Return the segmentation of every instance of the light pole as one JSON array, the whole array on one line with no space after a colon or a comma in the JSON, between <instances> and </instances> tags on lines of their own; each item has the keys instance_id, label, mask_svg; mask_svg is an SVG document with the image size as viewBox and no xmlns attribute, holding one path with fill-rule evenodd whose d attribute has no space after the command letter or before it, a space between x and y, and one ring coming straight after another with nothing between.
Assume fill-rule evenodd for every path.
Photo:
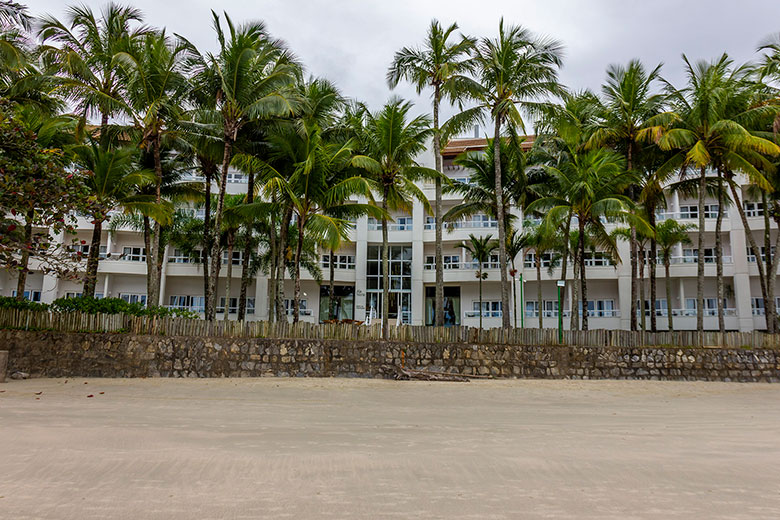
<instances>
[{"instance_id":1,"label":"light pole","mask_svg":"<svg viewBox=\"0 0 780 520\"><path fill-rule=\"evenodd\" d=\"M559 343L563 343L563 316L562 295L562 291L565 285L565 280L557 280L558 300L558 329Z\"/></svg>"}]
</instances>

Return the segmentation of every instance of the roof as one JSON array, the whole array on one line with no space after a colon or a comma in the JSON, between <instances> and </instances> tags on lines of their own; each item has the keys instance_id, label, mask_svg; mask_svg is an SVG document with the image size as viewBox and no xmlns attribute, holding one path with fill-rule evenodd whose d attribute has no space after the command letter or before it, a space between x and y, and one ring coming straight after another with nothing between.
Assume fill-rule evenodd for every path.
<instances>
[{"instance_id":1,"label":"roof","mask_svg":"<svg viewBox=\"0 0 780 520\"><path fill-rule=\"evenodd\" d=\"M441 154L444 156L455 156L467 151L479 151L484 149L487 144L487 138L467 138L465 139L453 139L442 149ZM532 135L528 136L524 136L525 140L522 144L522 149L530 149L534 142L535 136Z\"/></svg>"}]
</instances>

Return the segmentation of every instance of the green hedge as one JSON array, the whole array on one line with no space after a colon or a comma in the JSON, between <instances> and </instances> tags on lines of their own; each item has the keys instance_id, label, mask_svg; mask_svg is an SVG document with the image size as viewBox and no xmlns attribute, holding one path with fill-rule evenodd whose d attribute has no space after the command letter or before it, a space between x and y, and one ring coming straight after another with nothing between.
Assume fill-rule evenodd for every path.
<instances>
[{"instance_id":1,"label":"green hedge","mask_svg":"<svg viewBox=\"0 0 780 520\"><path fill-rule=\"evenodd\" d=\"M90 314L125 314L135 316L176 317L195 319L200 317L191 311L161 307L146 308L139 303L129 303L119 298L104 298L100 299L88 298L59 298L50 305L23 300L18 300L11 297L0 297L0 308L8 308L26 310L43 311L50 310L54 312L80 312Z\"/></svg>"}]
</instances>

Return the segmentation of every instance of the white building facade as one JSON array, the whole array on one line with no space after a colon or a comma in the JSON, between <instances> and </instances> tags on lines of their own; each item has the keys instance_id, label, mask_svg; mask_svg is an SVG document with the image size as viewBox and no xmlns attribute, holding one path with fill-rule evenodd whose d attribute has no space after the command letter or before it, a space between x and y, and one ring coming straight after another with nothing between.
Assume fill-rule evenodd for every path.
<instances>
[{"instance_id":1,"label":"white building facade","mask_svg":"<svg viewBox=\"0 0 780 520\"><path fill-rule=\"evenodd\" d=\"M434 258L435 246L434 220L417 201L410 214L395 214L389 226L391 299L389 308L391 324L432 325L435 282ZM501 325L500 278L497 255L484 267L483 303L480 311L476 263L460 245L472 234L498 236L498 222L484 214L445 226L443 237L445 297L445 320L448 325L478 326L481 311L484 328ZM334 255L337 317L369 323L381 315L381 223L366 217L358 218L350 240ZM728 207L722 225L726 329L736 331L764 330L766 325L755 255L750 249L743 224L735 207ZM119 297L131 302L146 302L146 265L142 234L122 228L114 233L103 232L96 293L98 297ZM621 241L618 248L623 262L616 265L597 254L587 259L589 328L628 329L630 325L631 278L628 243ZM667 312L673 312L675 330L691 330L696 328L697 231L692 231L692 245L677 245L671 265L672 301L667 301L663 265L657 264L657 299L655 304L658 330L667 330ZM517 274L511 282L517 298L518 316L510 308L511 322L537 328L539 311L545 327L558 327L558 281L561 277L560 267L549 268L548 260L538 281L532 252L524 252L515 259ZM700 210L705 213L705 329L717 331L716 262L714 254L717 201L712 199L699 209L697 200L669 193L667 210L657 216L697 224ZM203 267L171 246L166 249L158 304L203 312ZM328 318L328 280L330 255L324 251L320 256L323 278L320 283L302 269L302 321L317 322ZM61 297L80 296L81 283L38 273L33 263L24 294L30 299L47 303ZM217 290L218 318L236 318L243 260L238 250L233 254L233 281L229 298L224 297L227 256L226 252ZM454 140L443 152L445 175L466 182L470 173L451 161L461 151L483 149L484 139ZM250 283L247 320L268 319L268 277L261 273ZM749 225L758 245L764 244L764 209L743 191L742 195ZM573 276L570 265L563 293L564 327L569 327ZM14 296L17 278L12 273L0 272L0 295ZM85 219L79 219L77 239L90 243L92 225ZM231 174L228 192L245 193L245 179L239 174ZM285 304L292 315L293 280L285 279ZM444 195L444 213L462 201L455 195ZM649 279L645 278L648 329L650 324ZM420 185L431 202L434 197L433 184ZM420 162L432 168L433 156L429 153L420 158ZM771 224L772 244L779 231ZM541 302L537 295L540 282L542 291Z\"/></svg>"}]
</instances>

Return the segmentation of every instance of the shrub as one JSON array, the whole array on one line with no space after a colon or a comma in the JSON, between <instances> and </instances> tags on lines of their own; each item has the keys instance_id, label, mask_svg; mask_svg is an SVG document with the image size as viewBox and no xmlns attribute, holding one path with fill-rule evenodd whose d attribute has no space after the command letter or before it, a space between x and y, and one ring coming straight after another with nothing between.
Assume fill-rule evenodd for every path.
<instances>
[{"instance_id":1,"label":"shrub","mask_svg":"<svg viewBox=\"0 0 780 520\"><path fill-rule=\"evenodd\" d=\"M200 317L196 314L189 311L178 309L170 309L163 307L146 308L141 303L129 303L122 299L118 298L104 298L100 299L88 298L61 298L54 301L51 306L51 309L56 312L81 312L91 314L125 314L135 316L176 317L195 319Z\"/></svg>"},{"instance_id":2,"label":"shrub","mask_svg":"<svg viewBox=\"0 0 780 520\"><path fill-rule=\"evenodd\" d=\"M45 304L31 301L25 299L19 300L14 297L6 297L0 296L0 309L15 309L22 310L43 311L48 310L49 306Z\"/></svg>"}]
</instances>

